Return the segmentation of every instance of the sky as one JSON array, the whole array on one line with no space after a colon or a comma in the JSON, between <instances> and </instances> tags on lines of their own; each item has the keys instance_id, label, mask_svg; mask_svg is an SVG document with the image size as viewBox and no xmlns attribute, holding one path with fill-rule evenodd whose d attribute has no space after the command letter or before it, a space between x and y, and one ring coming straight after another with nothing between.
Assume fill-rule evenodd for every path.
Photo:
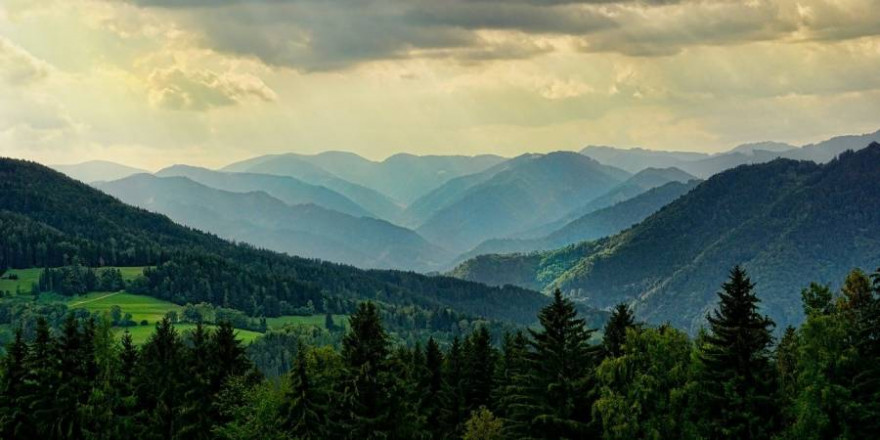
<instances>
[{"instance_id":1,"label":"sky","mask_svg":"<svg viewBox=\"0 0 880 440\"><path fill-rule=\"evenodd\" d=\"M771 140L802 144L841 134L874 132L880 123L880 0L79 0L0 0L0 155L56 164L102 159L153 169L179 162L212 167L267 153L345 150L378 160L399 152L418 154L517 154L578 149L590 144L715 153L746 142Z\"/></svg>"}]
</instances>

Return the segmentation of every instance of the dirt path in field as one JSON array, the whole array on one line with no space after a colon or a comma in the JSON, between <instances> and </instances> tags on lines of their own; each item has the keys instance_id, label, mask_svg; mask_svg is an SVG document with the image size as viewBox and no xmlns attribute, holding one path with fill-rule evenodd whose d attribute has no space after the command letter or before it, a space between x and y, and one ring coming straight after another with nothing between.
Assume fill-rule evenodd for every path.
<instances>
[{"instance_id":1,"label":"dirt path in field","mask_svg":"<svg viewBox=\"0 0 880 440\"><path fill-rule=\"evenodd\" d=\"M122 292L114 292L116 293L111 293L106 295L91 299L77 302L75 303L70 304L69 307L74 307L93 302L117 295Z\"/></svg>"}]
</instances>

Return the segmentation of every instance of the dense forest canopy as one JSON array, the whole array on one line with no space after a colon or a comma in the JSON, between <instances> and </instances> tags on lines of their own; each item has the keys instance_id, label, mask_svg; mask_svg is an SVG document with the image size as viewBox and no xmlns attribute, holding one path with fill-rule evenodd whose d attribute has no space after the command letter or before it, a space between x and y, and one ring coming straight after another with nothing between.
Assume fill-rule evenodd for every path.
<instances>
[{"instance_id":1,"label":"dense forest canopy","mask_svg":"<svg viewBox=\"0 0 880 440\"><path fill-rule=\"evenodd\" d=\"M864 439L880 437L880 272L869 275L856 269L846 277L839 292L815 283L802 290L802 303L807 319L801 328L788 327L779 341L772 338L773 321L758 311L760 289L738 265L720 290L707 328L694 339L669 325L653 326L637 321L627 305L615 307L599 343L591 342L593 331L559 290L539 313L536 328L493 335L485 326L443 345L433 339L411 346L392 344L376 305L362 302L353 313L338 348L297 342L292 362L280 380L267 380L258 373L230 324L179 334L167 319L158 324L154 335L141 347L133 346L130 336L114 339L108 321L68 316L56 332L42 319L29 342L18 332L0 366L0 431L4 439L63 438L328 439L741 439Z\"/></svg>"}]
</instances>

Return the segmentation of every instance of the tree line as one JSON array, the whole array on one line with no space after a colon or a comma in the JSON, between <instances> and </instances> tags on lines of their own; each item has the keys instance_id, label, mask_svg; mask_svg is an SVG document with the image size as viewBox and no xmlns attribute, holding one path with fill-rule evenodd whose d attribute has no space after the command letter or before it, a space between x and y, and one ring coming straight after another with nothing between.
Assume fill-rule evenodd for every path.
<instances>
[{"instance_id":1,"label":"tree line","mask_svg":"<svg viewBox=\"0 0 880 440\"><path fill-rule=\"evenodd\" d=\"M338 348L300 343L288 372L278 380L262 378L249 359L228 323L211 332L201 328L182 336L164 319L148 342L138 349L127 336L115 343L108 325L92 319L67 318L62 330L53 336L45 323L39 325L33 342L25 342L20 332L9 346L0 377L0 432L5 439L31 438L420 439L880 439L880 271L871 275L853 270L838 292L814 283L801 293L806 320L800 328L787 328L776 342L773 321L761 314L754 284L742 268L736 267L722 286L706 329L694 338L667 325L653 326L638 322L627 305L615 307L599 341L572 302L557 291L538 316L539 326L495 335L484 325L443 345L433 338L408 346L393 343L382 322L381 310L371 302L361 303L351 317Z\"/></svg>"}]
</instances>

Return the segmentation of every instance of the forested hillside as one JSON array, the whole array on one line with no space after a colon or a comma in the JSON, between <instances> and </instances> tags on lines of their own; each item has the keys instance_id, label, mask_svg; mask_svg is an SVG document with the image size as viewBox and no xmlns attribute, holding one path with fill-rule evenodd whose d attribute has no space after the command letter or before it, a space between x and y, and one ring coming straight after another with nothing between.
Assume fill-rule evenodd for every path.
<instances>
[{"instance_id":1,"label":"forested hillside","mask_svg":"<svg viewBox=\"0 0 880 440\"><path fill-rule=\"evenodd\" d=\"M575 153L557 152L523 160L467 188L443 208L436 211L415 230L430 241L443 244L449 250L460 252L468 250L487 239L507 236L559 218L561 212L566 212L603 194L629 177L628 173L618 169L602 165L595 161Z\"/></svg>"},{"instance_id":2,"label":"forested hillside","mask_svg":"<svg viewBox=\"0 0 880 440\"><path fill-rule=\"evenodd\" d=\"M558 287L592 305L606 307L623 301L635 303L637 314L652 322L665 322L694 331L705 322L704 318L712 303L711 286L724 273L724 267L741 264L750 269L762 292L764 310L781 325L801 322L803 315L798 304L798 280L808 279L829 284L841 279L850 268L874 265L880 258L880 144L875 143L857 152L847 152L826 165L788 160L777 160L764 164L738 167L715 176L631 229L610 238L541 254L500 259L489 256L466 262L454 273L467 279L488 281L531 280L520 285L550 289Z\"/></svg>"},{"instance_id":3,"label":"forested hillside","mask_svg":"<svg viewBox=\"0 0 880 440\"><path fill-rule=\"evenodd\" d=\"M288 254L368 268L398 269L426 272L451 258L445 251L429 243L413 231L372 217L356 217L312 204L289 205L263 192L228 192L202 185L184 177L157 177L149 175L139 175L116 181L99 184L98 188L129 204L166 215L178 223L216 234L225 238ZM233 180L237 178L236 173L229 173Z\"/></svg>"},{"instance_id":4,"label":"forested hillside","mask_svg":"<svg viewBox=\"0 0 880 440\"><path fill-rule=\"evenodd\" d=\"M182 165L177 165L160 170L154 174L158 177L184 177L209 187L227 191L240 193L261 191L290 205L307 204L312 204L353 216L376 216L346 197L325 187L306 183L292 177L261 174L223 172Z\"/></svg>"},{"instance_id":5,"label":"forested hillside","mask_svg":"<svg viewBox=\"0 0 880 440\"><path fill-rule=\"evenodd\" d=\"M235 163L223 168L223 171L263 174L292 177L310 184L323 186L343 195L368 211L378 218L393 221L399 217L402 211L401 206L389 197L371 188L345 180L297 155L269 155Z\"/></svg>"},{"instance_id":6,"label":"forested hillside","mask_svg":"<svg viewBox=\"0 0 880 440\"><path fill-rule=\"evenodd\" d=\"M615 234L636 224L697 186L699 181L693 180L687 183L671 182L660 187L649 190L632 198L608 207L594 211L566 223L546 236L530 239L495 239L486 241L467 253L462 255L459 261L481 255L512 253L526 253L535 251L556 249L584 241L597 239Z\"/></svg>"},{"instance_id":7,"label":"forested hillside","mask_svg":"<svg viewBox=\"0 0 880 440\"><path fill-rule=\"evenodd\" d=\"M496 332L481 326L446 344L429 338L425 344L395 345L375 304L363 302L351 316L338 347L300 342L290 347L289 364L281 376L264 376L229 324L220 324L215 331L198 324L193 331L180 335L166 318L156 326L156 333L139 348L127 334L117 343L105 321L69 315L56 333L41 319L29 341L19 330L0 363L0 434L5 439L67 438L251 440L260 439L436 439L447 440L592 439L613 440L650 439L700 440L705 439L873 439L880 436L880 272L850 271L838 292L814 283L804 287L799 299L807 321L799 328L787 327L779 340L772 337L776 322L759 312L762 292L739 265L718 281L706 330L695 339L667 324L655 326L637 320L626 305L616 305L599 339L571 301L558 292L537 314L538 324L526 331Z\"/></svg>"},{"instance_id":8,"label":"forested hillside","mask_svg":"<svg viewBox=\"0 0 880 440\"><path fill-rule=\"evenodd\" d=\"M65 266L77 261L88 266L152 266L138 282L138 291L182 304L202 301L235 308L253 316L270 315L287 306L297 307L312 303L317 312L342 312L352 310L357 302L368 299L396 307L412 306L427 313L448 307L459 313L525 323L534 320L534 311L547 302L546 297L534 292L512 287L494 288L444 277L427 277L411 273L384 271L363 271L347 266L288 256L230 243L213 236L174 224L166 217L128 206L111 197L38 164L2 158L0 168L0 266L13 268Z\"/></svg>"}]
</instances>

